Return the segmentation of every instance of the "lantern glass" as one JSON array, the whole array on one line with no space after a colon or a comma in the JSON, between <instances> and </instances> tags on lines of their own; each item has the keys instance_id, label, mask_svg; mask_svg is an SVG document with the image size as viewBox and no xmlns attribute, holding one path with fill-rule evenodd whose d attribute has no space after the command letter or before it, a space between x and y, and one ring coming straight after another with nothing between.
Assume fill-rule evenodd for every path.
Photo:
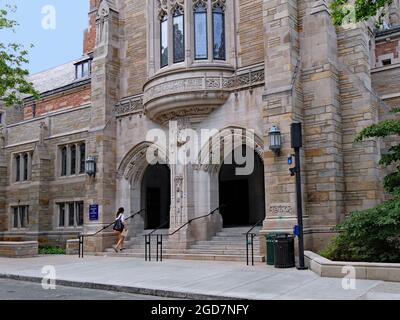
<instances>
[{"instance_id":1,"label":"lantern glass","mask_svg":"<svg viewBox=\"0 0 400 320\"><path fill-rule=\"evenodd\" d=\"M279 129L275 126L274 126L269 130L269 134L270 150L271 150L278 154L280 152L281 146L281 133Z\"/></svg>"},{"instance_id":2,"label":"lantern glass","mask_svg":"<svg viewBox=\"0 0 400 320\"><path fill-rule=\"evenodd\" d=\"M94 176L96 171L96 161L94 157L88 157L86 160L86 173L90 176Z\"/></svg>"}]
</instances>

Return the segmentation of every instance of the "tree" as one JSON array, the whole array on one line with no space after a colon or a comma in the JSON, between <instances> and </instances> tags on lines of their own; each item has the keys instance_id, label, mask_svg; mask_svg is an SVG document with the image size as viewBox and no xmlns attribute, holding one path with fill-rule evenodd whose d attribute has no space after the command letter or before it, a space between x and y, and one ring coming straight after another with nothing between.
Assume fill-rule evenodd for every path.
<instances>
[{"instance_id":1,"label":"tree","mask_svg":"<svg viewBox=\"0 0 400 320\"><path fill-rule=\"evenodd\" d=\"M22 44L12 43L5 44L0 41L0 100L3 100L7 106L22 104L22 99L23 95L29 95L37 99L39 98L39 94L35 89L32 83L27 80L29 73L23 66L29 62L27 58L28 52ZM19 24L14 20L7 18L10 12L15 12L17 8L7 5L2 10L0 7L0 31L9 30L15 33L15 28Z\"/></svg>"},{"instance_id":2,"label":"tree","mask_svg":"<svg viewBox=\"0 0 400 320\"><path fill-rule=\"evenodd\" d=\"M334 24L338 26L343 25L347 21L358 22L367 20L371 17L378 16L378 25L386 13L386 8L391 5L393 0L333 0L330 5L330 7Z\"/></svg>"}]
</instances>

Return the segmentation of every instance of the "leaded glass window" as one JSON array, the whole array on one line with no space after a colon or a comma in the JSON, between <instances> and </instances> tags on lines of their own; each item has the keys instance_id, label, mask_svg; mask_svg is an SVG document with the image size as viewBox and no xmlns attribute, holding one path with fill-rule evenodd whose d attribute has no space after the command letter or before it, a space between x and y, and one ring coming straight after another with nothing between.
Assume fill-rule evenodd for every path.
<instances>
[{"instance_id":1,"label":"leaded glass window","mask_svg":"<svg viewBox=\"0 0 400 320\"><path fill-rule=\"evenodd\" d=\"M203 60L208 59L208 38L207 34L208 30L207 25L207 3L203 1L199 1L194 8L194 38L195 60Z\"/></svg>"},{"instance_id":2,"label":"leaded glass window","mask_svg":"<svg viewBox=\"0 0 400 320\"><path fill-rule=\"evenodd\" d=\"M213 55L214 59L219 60L226 60L225 43L225 16L224 9L221 5L217 5L213 7L213 15L212 13L213 19Z\"/></svg>"},{"instance_id":3,"label":"leaded glass window","mask_svg":"<svg viewBox=\"0 0 400 320\"><path fill-rule=\"evenodd\" d=\"M160 23L160 49L161 63L160 61L161 68L167 66L168 64L168 19L167 15L164 15L161 20Z\"/></svg>"},{"instance_id":4,"label":"leaded glass window","mask_svg":"<svg viewBox=\"0 0 400 320\"><path fill-rule=\"evenodd\" d=\"M173 16L173 39L174 53L173 62L176 63L184 61L185 57L185 52L184 29L184 17L183 10L179 9L175 9Z\"/></svg>"}]
</instances>

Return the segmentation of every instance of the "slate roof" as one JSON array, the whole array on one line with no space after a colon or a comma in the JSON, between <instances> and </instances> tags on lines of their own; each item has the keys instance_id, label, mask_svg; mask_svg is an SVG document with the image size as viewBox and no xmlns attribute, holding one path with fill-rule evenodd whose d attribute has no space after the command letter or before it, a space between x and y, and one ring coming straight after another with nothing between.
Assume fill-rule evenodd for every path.
<instances>
[{"instance_id":1,"label":"slate roof","mask_svg":"<svg viewBox=\"0 0 400 320\"><path fill-rule=\"evenodd\" d=\"M86 78L75 79L75 64L81 61L88 59L88 56L83 56L82 58L78 59L72 61L38 73L29 76L28 80L34 84L35 89L41 93L52 91L56 89L62 88L71 84L84 80Z\"/></svg>"}]
</instances>

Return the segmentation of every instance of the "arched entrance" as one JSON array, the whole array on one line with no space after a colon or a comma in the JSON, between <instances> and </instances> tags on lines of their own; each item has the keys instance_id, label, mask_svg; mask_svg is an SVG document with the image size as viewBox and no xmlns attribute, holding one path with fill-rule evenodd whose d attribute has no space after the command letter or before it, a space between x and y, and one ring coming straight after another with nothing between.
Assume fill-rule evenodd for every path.
<instances>
[{"instance_id":1,"label":"arched entrance","mask_svg":"<svg viewBox=\"0 0 400 320\"><path fill-rule=\"evenodd\" d=\"M141 207L146 209L144 222L145 224L145 229L155 229L165 222L169 220L170 202L171 195L170 182L170 168L166 165L155 164L157 165L149 165L146 169L142 179L141 190ZM169 228L169 222L163 227L165 228Z\"/></svg>"},{"instance_id":2,"label":"arched entrance","mask_svg":"<svg viewBox=\"0 0 400 320\"><path fill-rule=\"evenodd\" d=\"M231 160L232 164L223 163L220 169L219 176L219 203L226 205L220 211L223 218L223 227L230 227L247 226L252 225L265 218L265 199L264 176L264 166L261 158L255 151L245 146L242 146L242 155L246 157L246 161L254 161L254 169L250 175L237 175L236 168L244 166L240 165ZM250 156L250 152L254 154L254 158Z\"/></svg>"}]
</instances>

